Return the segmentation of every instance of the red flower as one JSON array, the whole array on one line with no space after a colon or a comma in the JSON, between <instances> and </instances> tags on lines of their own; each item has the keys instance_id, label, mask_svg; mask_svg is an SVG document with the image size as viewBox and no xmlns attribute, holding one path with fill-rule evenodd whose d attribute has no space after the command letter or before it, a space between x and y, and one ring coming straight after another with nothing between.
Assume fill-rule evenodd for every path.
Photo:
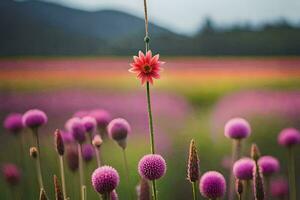
<instances>
[{"instance_id":1,"label":"red flower","mask_svg":"<svg viewBox=\"0 0 300 200\"><path fill-rule=\"evenodd\" d=\"M147 52L146 55L141 51L139 51L139 55L138 56L134 56L133 59L134 60L130 65L130 66L133 67L128 70L133 73L137 73L137 77L142 80L141 81L142 85L146 82L151 82L149 83L153 84L153 78L158 79L160 78L159 72L162 70L161 65L165 63L160 61L159 60L159 54L156 55L152 57L152 52L150 51Z\"/></svg>"}]
</instances>

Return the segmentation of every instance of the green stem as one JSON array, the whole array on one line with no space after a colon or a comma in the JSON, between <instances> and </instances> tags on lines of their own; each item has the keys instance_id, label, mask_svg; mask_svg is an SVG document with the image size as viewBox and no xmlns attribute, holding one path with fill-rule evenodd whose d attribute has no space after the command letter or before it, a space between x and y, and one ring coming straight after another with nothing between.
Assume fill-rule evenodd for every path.
<instances>
[{"instance_id":1,"label":"green stem","mask_svg":"<svg viewBox=\"0 0 300 200\"><path fill-rule=\"evenodd\" d=\"M78 144L78 148L79 162L79 169L80 183L81 199L84 200L85 200L85 197L83 189L84 185L84 179L83 168L83 164L82 151L81 144Z\"/></svg>"},{"instance_id":2,"label":"green stem","mask_svg":"<svg viewBox=\"0 0 300 200\"><path fill-rule=\"evenodd\" d=\"M101 167L100 152L99 149L96 147L94 147L96 155L97 165L99 167Z\"/></svg>"},{"instance_id":3,"label":"green stem","mask_svg":"<svg viewBox=\"0 0 300 200\"><path fill-rule=\"evenodd\" d=\"M60 167L61 177L62 184L63 196L64 199L67 199L66 188L65 180L64 165L63 160L63 156L59 156Z\"/></svg>"},{"instance_id":4,"label":"green stem","mask_svg":"<svg viewBox=\"0 0 300 200\"><path fill-rule=\"evenodd\" d=\"M36 146L38 151L38 155L36 160L37 172L38 179L39 183L40 189L44 189L43 179L42 176L41 163L40 159L41 155L40 144L39 140L38 129L36 128L34 129L32 129L35 139L36 142Z\"/></svg>"},{"instance_id":5,"label":"green stem","mask_svg":"<svg viewBox=\"0 0 300 200\"><path fill-rule=\"evenodd\" d=\"M249 197L250 191L250 187L251 189L250 184L251 186L251 181L249 180L247 180L244 182L245 186L244 198L243 199L247 200L252 199Z\"/></svg>"},{"instance_id":6,"label":"green stem","mask_svg":"<svg viewBox=\"0 0 300 200\"><path fill-rule=\"evenodd\" d=\"M152 180L152 200L157 200L157 196L156 185L156 181L154 180Z\"/></svg>"},{"instance_id":7,"label":"green stem","mask_svg":"<svg viewBox=\"0 0 300 200\"><path fill-rule=\"evenodd\" d=\"M296 189L295 172L295 163L294 159L293 150L291 146L288 150L288 169L289 183L290 191L289 189L290 193L290 200L296 200Z\"/></svg>"},{"instance_id":8,"label":"green stem","mask_svg":"<svg viewBox=\"0 0 300 200\"><path fill-rule=\"evenodd\" d=\"M130 194L130 199L133 199L133 194L132 194L130 189L128 188L130 188L130 184L129 167L128 163L125 149L122 149L123 153L123 157L125 169L125 172L127 181L129 196Z\"/></svg>"},{"instance_id":9,"label":"green stem","mask_svg":"<svg viewBox=\"0 0 300 200\"><path fill-rule=\"evenodd\" d=\"M241 140L237 140L235 139L233 140L232 149L232 158L231 162L232 162L230 175L229 190L228 195L228 199L231 200L235 197L233 197L234 189L234 176L232 170L233 165L235 161L239 159L241 154Z\"/></svg>"},{"instance_id":10,"label":"green stem","mask_svg":"<svg viewBox=\"0 0 300 200\"><path fill-rule=\"evenodd\" d=\"M192 182L192 186L193 196L193 200L197 200L197 193L196 190L197 192L196 187L196 182Z\"/></svg>"},{"instance_id":11,"label":"green stem","mask_svg":"<svg viewBox=\"0 0 300 200\"><path fill-rule=\"evenodd\" d=\"M149 123L150 135L151 149L151 153L154 154L155 154L154 136L153 123L152 111L151 106L150 89L150 86L148 80L147 82L147 86L146 84L147 92L147 97L148 111Z\"/></svg>"}]
</instances>

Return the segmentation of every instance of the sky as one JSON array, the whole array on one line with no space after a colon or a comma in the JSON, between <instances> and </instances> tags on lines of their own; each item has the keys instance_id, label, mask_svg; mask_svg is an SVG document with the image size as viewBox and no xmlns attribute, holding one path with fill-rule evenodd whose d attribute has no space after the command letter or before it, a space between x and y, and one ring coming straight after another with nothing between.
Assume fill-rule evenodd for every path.
<instances>
[{"instance_id":1,"label":"sky","mask_svg":"<svg viewBox=\"0 0 300 200\"><path fill-rule=\"evenodd\" d=\"M281 19L284 18L294 23L300 24L300 0L148 0L149 18L152 22L167 28L178 33L189 34L195 33L208 15L217 25L224 26L236 23L244 23L249 22L253 24L263 23ZM143 0L45 0L43 1L53 2L70 7L79 9L92 11L104 9L111 9L120 10L138 16L143 17Z\"/></svg>"}]
</instances>

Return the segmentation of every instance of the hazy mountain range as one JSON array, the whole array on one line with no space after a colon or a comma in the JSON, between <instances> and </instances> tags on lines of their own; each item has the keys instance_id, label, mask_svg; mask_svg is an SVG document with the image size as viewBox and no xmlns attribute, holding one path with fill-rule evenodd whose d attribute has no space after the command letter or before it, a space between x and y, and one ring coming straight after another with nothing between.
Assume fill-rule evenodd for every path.
<instances>
[{"instance_id":1,"label":"hazy mountain range","mask_svg":"<svg viewBox=\"0 0 300 200\"><path fill-rule=\"evenodd\" d=\"M17 2L10 0L0 0L0 24L1 28L0 35L0 56L37 55L124 55L136 53L137 49L143 49L144 25L143 19L119 11L105 10L94 12L83 11L34 0L21 2ZM248 27L240 29L234 29L222 31L217 31L208 23L196 36L190 37L179 35L159 26L150 23L151 44L156 50L169 55L256 55L266 54L270 55L287 54L299 54L300 48L299 29L287 26L279 29L270 28L270 27L255 32Z\"/></svg>"}]
</instances>

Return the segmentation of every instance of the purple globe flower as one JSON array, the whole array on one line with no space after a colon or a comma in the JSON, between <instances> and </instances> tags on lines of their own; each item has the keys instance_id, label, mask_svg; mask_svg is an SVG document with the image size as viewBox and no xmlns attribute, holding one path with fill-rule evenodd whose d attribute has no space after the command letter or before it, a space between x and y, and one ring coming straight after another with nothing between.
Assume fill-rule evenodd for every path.
<instances>
[{"instance_id":1,"label":"purple globe flower","mask_svg":"<svg viewBox=\"0 0 300 200\"><path fill-rule=\"evenodd\" d=\"M29 111L25 112L22 118L23 125L30 128L37 128L41 126L46 124L48 120L47 116L46 115L43 111L37 109L33 109L31 110L27 110Z\"/></svg>"},{"instance_id":2,"label":"purple globe flower","mask_svg":"<svg viewBox=\"0 0 300 200\"><path fill-rule=\"evenodd\" d=\"M96 119L98 128L102 129L106 129L107 126L111 120L111 116L110 115L107 111L99 109L95 110L94 110L90 112L90 116L95 118Z\"/></svg>"},{"instance_id":3,"label":"purple globe flower","mask_svg":"<svg viewBox=\"0 0 300 200\"><path fill-rule=\"evenodd\" d=\"M280 168L280 166L279 162L275 157L269 156L262 156L258 161L258 163L261 168L262 172L264 176L270 176L274 174L275 173L279 172Z\"/></svg>"},{"instance_id":4,"label":"purple globe flower","mask_svg":"<svg viewBox=\"0 0 300 200\"><path fill-rule=\"evenodd\" d=\"M286 196L287 198L289 191L289 189L287 180L283 178L278 178L276 179L271 181L270 186L270 192L272 196L277 198L280 199L285 199Z\"/></svg>"},{"instance_id":5,"label":"purple globe flower","mask_svg":"<svg viewBox=\"0 0 300 200\"><path fill-rule=\"evenodd\" d=\"M222 174L218 173L220 172L212 171L211 171L204 173L200 180L199 187L201 193L205 198L214 199L221 198L225 195L226 187L226 183L225 179Z\"/></svg>"},{"instance_id":6,"label":"purple globe flower","mask_svg":"<svg viewBox=\"0 0 300 200\"><path fill-rule=\"evenodd\" d=\"M143 156L141 160L139 161L138 168L139 174L144 178L149 180L153 180L161 178L166 172L166 163L162 156L157 154L150 154Z\"/></svg>"},{"instance_id":7,"label":"purple globe flower","mask_svg":"<svg viewBox=\"0 0 300 200\"><path fill-rule=\"evenodd\" d=\"M85 137L85 130L86 130L82 121L80 118L75 117L70 119L66 122L66 129L71 132L73 137L78 143L82 143L84 142L86 138Z\"/></svg>"},{"instance_id":8,"label":"purple globe flower","mask_svg":"<svg viewBox=\"0 0 300 200\"><path fill-rule=\"evenodd\" d=\"M286 128L281 131L278 137L278 143L282 146L287 147L291 147L300 143L300 133L297 129L293 128Z\"/></svg>"},{"instance_id":9,"label":"purple globe flower","mask_svg":"<svg viewBox=\"0 0 300 200\"><path fill-rule=\"evenodd\" d=\"M226 123L224 133L226 137L234 139L241 139L249 137L249 136L251 133L251 128L249 124L245 119L239 118L233 118Z\"/></svg>"},{"instance_id":10,"label":"purple globe flower","mask_svg":"<svg viewBox=\"0 0 300 200\"><path fill-rule=\"evenodd\" d=\"M236 178L242 180L251 180L253 177L253 169L255 165L255 164L253 160L249 158L242 158L240 159L234 163L233 168L233 173Z\"/></svg>"},{"instance_id":11,"label":"purple globe flower","mask_svg":"<svg viewBox=\"0 0 300 200\"><path fill-rule=\"evenodd\" d=\"M95 190L96 191L101 194L108 194L110 193L118 186L119 182L119 175L117 171L113 168L109 166L103 166L98 168L93 172L91 180L92 180L92 184Z\"/></svg>"},{"instance_id":12,"label":"purple globe flower","mask_svg":"<svg viewBox=\"0 0 300 200\"><path fill-rule=\"evenodd\" d=\"M97 122L96 122L95 118L88 116L86 116L82 118L82 122L86 130L86 132L93 133L95 130L97 126Z\"/></svg>"},{"instance_id":13,"label":"purple globe flower","mask_svg":"<svg viewBox=\"0 0 300 200\"><path fill-rule=\"evenodd\" d=\"M126 139L128 134L130 133L131 129L131 128L129 124L126 120L121 118L118 118L111 121L108 126L108 132L110 137L115 140L118 141Z\"/></svg>"},{"instance_id":14,"label":"purple globe flower","mask_svg":"<svg viewBox=\"0 0 300 200\"><path fill-rule=\"evenodd\" d=\"M116 191L117 190L113 190L110 195L110 200L118 200L119 198L118 199L118 195Z\"/></svg>"},{"instance_id":15,"label":"purple globe flower","mask_svg":"<svg viewBox=\"0 0 300 200\"><path fill-rule=\"evenodd\" d=\"M22 114L16 113L12 113L10 114L5 118L4 123L4 128L6 129L11 133L15 134L15 135L19 134L22 130L23 129Z\"/></svg>"},{"instance_id":16,"label":"purple globe flower","mask_svg":"<svg viewBox=\"0 0 300 200\"><path fill-rule=\"evenodd\" d=\"M16 165L12 164L6 164L4 165L3 165L2 169L3 177L4 177L6 182L10 185L13 186L17 185L20 181L21 177L21 173L19 169Z\"/></svg>"},{"instance_id":17,"label":"purple globe flower","mask_svg":"<svg viewBox=\"0 0 300 200\"><path fill-rule=\"evenodd\" d=\"M95 155L95 152L93 146L90 144L84 144L82 147L82 154L84 161L88 162L92 160Z\"/></svg>"},{"instance_id":18,"label":"purple globe flower","mask_svg":"<svg viewBox=\"0 0 300 200\"><path fill-rule=\"evenodd\" d=\"M61 134L64 144L69 144L74 142L74 139L72 133L68 131L61 131Z\"/></svg>"}]
</instances>

